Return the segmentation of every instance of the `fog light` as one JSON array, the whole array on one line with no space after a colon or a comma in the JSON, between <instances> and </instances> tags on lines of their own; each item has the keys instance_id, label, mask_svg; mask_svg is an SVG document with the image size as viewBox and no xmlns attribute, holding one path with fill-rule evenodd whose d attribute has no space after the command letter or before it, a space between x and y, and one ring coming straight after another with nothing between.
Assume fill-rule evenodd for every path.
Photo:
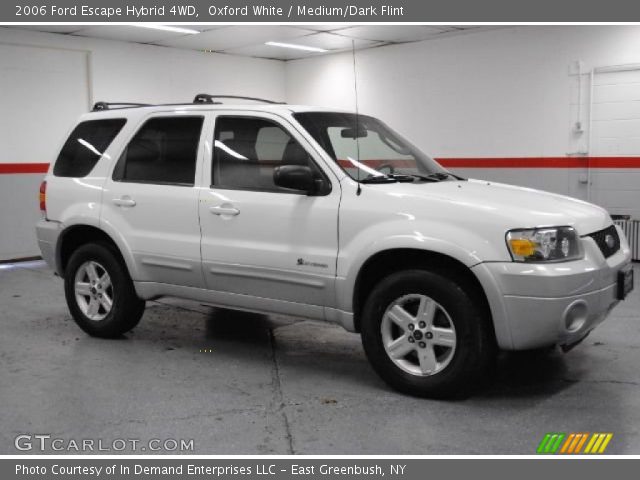
<instances>
[{"instance_id":1,"label":"fog light","mask_svg":"<svg viewBox=\"0 0 640 480\"><path fill-rule=\"evenodd\" d=\"M572 332L578 331L585 323L588 317L588 305L582 300L577 300L567 307L563 316L564 318L565 326L567 331Z\"/></svg>"}]
</instances>

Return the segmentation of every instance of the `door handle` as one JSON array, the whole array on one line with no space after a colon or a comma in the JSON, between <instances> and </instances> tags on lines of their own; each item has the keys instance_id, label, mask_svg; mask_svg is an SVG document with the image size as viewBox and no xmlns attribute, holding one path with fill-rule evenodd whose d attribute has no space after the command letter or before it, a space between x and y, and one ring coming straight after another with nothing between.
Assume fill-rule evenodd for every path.
<instances>
[{"instance_id":1,"label":"door handle","mask_svg":"<svg viewBox=\"0 0 640 480\"><path fill-rule=\"evenodd\" d=\"M123 197L119 198L115 198L111 201L117 206L124 207L134 207L136 204L135 200L132 199L128 197Z\"/></svg>"},{"instance_id":2,"label":"door handle","mask_svg":"<svg viewBox=\"0 0 640 480\"><path fill-rule=\"evenodd\" d=\"M239 214L240 210L234 207L226 206L213 206L215 207L210 207L210 212L213 214L220 216L235 216Z\"/></svg>"}]
</instances>

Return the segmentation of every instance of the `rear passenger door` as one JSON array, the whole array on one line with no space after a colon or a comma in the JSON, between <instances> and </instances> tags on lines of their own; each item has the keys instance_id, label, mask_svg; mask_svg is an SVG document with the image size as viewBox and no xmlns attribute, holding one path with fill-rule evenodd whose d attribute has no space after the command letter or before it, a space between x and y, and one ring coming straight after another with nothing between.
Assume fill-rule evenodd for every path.
<instances>
[{"instance_id":1,"label":"rear passenger door","mask_svg":"<svg viewBox=\"0 0 640 480\"><path fill-rule=\"evenodd\" d=\"M106 181L103 195L101 221L108 225L110 231L118 232L131 250L136 266L135 280L200 287L204 285L201 267L197 180L200 175L202 150L200 146L207 114L199 112L189 112L184 114L156 114L145 118L122 151L111 176Z\"/></svg>"}]
</instances>

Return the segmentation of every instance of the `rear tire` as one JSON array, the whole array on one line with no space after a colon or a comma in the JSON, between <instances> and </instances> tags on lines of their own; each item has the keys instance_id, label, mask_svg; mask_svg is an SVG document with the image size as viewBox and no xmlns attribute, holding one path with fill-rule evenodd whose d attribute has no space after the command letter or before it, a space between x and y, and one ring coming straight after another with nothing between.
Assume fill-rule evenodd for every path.
<instances>
[{"instance_id":1,"label":"rear tire","mask_svg":"<svg viewBox=\"0 0 640 480\"><path fill-rule=\"evenodd\" d=\"M468 396L484 378L495 356L495 343L489 321L483 308L468 289L443 274L422 270L408 270L392 274L376 285L366 301L362 315L361 328L362 341L367 357L378 374L392 387L402 392L416 396L436 398L459 398Z\"/></svg>"},{"instance_id":2,"label":"rear tire","mask_svg":"<svg viewBox=\"0 0 640 480\"><path fill-rule=\"evenodd\" d=\"M126 268L117 255L108 245L95 243L83 245L73 252L65 270L65 296L70 311L75 321L81 329L92 336L106 338L118 337L134 328L139 323L145 308L145 302L137 297L133 283Z\"/></svg>"}]
</instances>

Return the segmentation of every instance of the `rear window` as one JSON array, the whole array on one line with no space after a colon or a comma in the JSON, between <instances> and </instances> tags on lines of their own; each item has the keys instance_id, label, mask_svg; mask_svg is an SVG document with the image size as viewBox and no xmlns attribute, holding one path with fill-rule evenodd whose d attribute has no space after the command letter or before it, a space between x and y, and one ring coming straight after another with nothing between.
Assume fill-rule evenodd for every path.
<instances>
[{"instance_id":1,"label":"rear window","mask_svg":"<svg viewBox=\"0 0 640 480\"><path fill-rule=\"evenodd\" d=\"M203 117L194 117L181 116L177 117L159 117L148 120L134 136L122 154L114 171L113 179L117 181L140 183L151 183L190 186L194 186L197 155L203 121Z\"/></svg>"},{"instance_id":2,"label":"rear window","mask_svg":"<svg viewBox=\"0 0 640 480\"><path fill-rule=\"evenodd\" d=\"M53 172L55 176L66 177L84 177L91 171L102 155L126 123L126 119L106 119L86 121L78 124L65 143L56 161Z\"/></svg>"}]
</instances>

